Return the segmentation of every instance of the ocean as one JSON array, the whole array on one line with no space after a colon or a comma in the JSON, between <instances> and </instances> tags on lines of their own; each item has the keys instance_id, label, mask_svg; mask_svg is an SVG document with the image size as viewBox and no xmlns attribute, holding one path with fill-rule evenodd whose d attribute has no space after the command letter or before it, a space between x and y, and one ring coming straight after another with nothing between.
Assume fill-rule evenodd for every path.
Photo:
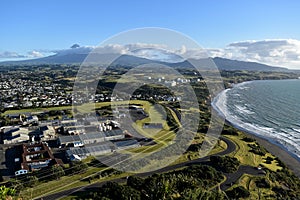
<instances>
[{"instance_id":1,"label":"ocean","mask_svg":"<svg viewBox=\"0 0 300 200\"><path fill-rule=\"evenodd\" d=\"M300 160L300 80L263 80L261 81L251 81L235 85L233 88L225 90L216 97L213 102L213 107L219 112L227 118L225 119L238 128L245 130L260 137L264 138L275 144L280 146L291 153Z\"/></svg>"}]
</instances>

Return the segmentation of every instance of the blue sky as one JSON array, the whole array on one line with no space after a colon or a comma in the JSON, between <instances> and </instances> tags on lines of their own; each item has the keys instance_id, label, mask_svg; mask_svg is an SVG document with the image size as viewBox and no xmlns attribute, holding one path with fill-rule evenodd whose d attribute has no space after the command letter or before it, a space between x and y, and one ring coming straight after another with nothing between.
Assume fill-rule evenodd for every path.
<instances>
[{"instance_id":1,"label":"blue sky","mask_svg":"<svg viewBox=\"0 0 300 200\"><path fill-rule=\"evenodd\" d=\"M258 0L245 1L237 0L182 1L160 0L142 1L88 0L84 1L74 0L53 0L49 1L31 0L25 1L5 0L0 2L0 21L1 27L0 52L13 52L24 54L31 51L65 49L76 43L83 45L97 45L105 39L122 31L135 28L146 27L160 27L173 29L188 35L194 39L205 48L224 48L234 42L249 40L282 39L291 39L300 40L300 16L299 12L300 1Z\"/></svg>"}]
</instances>

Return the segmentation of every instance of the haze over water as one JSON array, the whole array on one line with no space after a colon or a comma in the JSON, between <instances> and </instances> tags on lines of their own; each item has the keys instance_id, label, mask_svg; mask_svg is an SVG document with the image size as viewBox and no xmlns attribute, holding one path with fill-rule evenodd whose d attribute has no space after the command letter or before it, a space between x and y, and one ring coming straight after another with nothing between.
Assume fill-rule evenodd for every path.
<instances>
[{"instance_id":1,"label":"haze over water","mask_svg":"<svg viewBox=\"0 0 300 200\"><path fill-rule=\"evenodd\" d=\"M296 155L300 160L300 80L269 80L265 81L256 81L241 83L230 89L223 91L214 101L214 105L216 109L223 113L227 120L236 126L265 138L276 144L283 146L290 152Z\"/></svg>"}]
</instances>

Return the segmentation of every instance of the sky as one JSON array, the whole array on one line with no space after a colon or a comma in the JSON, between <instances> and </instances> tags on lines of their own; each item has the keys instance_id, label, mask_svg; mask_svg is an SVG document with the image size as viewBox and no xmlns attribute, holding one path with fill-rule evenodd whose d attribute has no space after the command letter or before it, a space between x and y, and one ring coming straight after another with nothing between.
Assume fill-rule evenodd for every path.
<instances>
[{"instance_id":1,"label":"sky","mask_svg":"<svg viewBox=\"0 0 300 200\"><path fill-rule=\"evenodd\" d=\"M161 0L141 1L132 0L128 1L104 0L53 0L49 1L31 0L26 1L14 0L2 0L0 4L0 59L17 58L33 58L42 56L68 48L76 43L82 46L95 46L110 37L120 32L136 28L147 27L159 27L171 29L184 33L195 40L213 56L219 56L234 59L260 62L272 65L283 65L290 68L300 68L300 16L299 12L300 1L296 0L253 0L249 1L231 0L210 0L204 1L200 0L182 1Z\"/></svg>"}]
</instances>

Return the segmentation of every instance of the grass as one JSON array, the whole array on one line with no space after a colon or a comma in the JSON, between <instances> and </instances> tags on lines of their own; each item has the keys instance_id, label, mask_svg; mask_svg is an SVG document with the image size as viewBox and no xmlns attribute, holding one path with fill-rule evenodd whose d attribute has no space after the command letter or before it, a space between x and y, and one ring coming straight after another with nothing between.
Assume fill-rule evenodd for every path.
<instances>
[{"instance_id":1,"label":"grass","mask_svg":"<svg viewBox=\"0 0 300 200\"><path fill-rule=\"evenodd\" d=\"M136 100L131 100L130 102L126 101L110 102L109 102L89 103L78 106L73 107L76 108L81 112L86 113L92 112L94 109L95 108L100 108L105 106L114 105L128 105L129 103L134 104L141 104L144 106L142 107L148 108L150 107L150 103L148 101ZM8 110L3 113L5 115L10 114L27 113L42 112L54 110L71 110L72 108L71 104L70 106L60 106L50 107L32 108L24 109Z\"/></svg>"},{"instance_id":2,"label":"grass","mask_svg":"<svg viewBox=\"0 0 300 200\"><path fill-rule=\"evenodd\" d=\"M163 145L167 146L174 138L176 134L172 131L170 131L170 127L168 125L166 121L166 117L162 113L158 112L156 108L148 102L137 101L140 102L138 103L143 105L144 110L149 114L149 117L145 118L146 119L139 120L132 124L133 128L141 134L146 137L151 138L159 145ZM147 129L143 128L143 127L145 123L160 123L163 125L163 129Z\"/></svg>"},{"instance_id":3,"label":"grass","mask_svg":"<svg viewBox=\"0 0 300 200\"><path fill-rule=\"evenodd\" d=\"M48 195L62 191L78 187L82 187L86 186L90 184L88 181L82 181L82 179L96 174L97 173L101 171L103 171L108 168L104 167L90 166L85 173L66 176L61 177L59 180L54 180L42 183L40 183L36 186L32 188L28 188L24 190L23 190L20 196L24 199L29 199L36 198L41 196ZM111 175L98 179L93 179L93 183L111 180L116 178L125 177L131 174L127 173L120 173L122 174L115 175ZM88 164L88 163L92 162L94 158L92 157L89 157L83 161Z\"/></svg>"},{"instance_id":4,"label":"grass","mask_svg":"<svg viewBox=\"0 0 300 200\"><path fill-rule=\"evenodd\" d=\"M64 176L62 177L58 180L54 180L43 183L40 183L36 186L32 188L34 192L35 193L31 194L31 188L22 191L21 196L26 199L30 197L40 197L38 196L46 195L65 190L86 185L88 184L88 182L80 181L80 179L98 172L106 168L89 167L86 173L69 176Z\"/></svg>"},{"instance_id":5,"label":"grass","mask_svg":"<svg viewBox=\"0 0 300 200\"><path fill-rule=\"evenodd\" d=\"M24 109L12 110L8 110L3 113L5 115L10 114L27 113L43 112L47 111L56 110L71 110L72 108L72 106L59 106L57 107L53 107L37 108L32 108Z\"/></svg>"},{"instance_id":6,"label":"grass","mask_svg":"<svg viewBox=\"0 0 300 200\"><path fill-rule=\"evenodd\" d=\"M228 135L225 137L227 137L233 141L236 145L237 149L232 153L230 155L237 158L241 163L241 164L248 165L255 167L262 165L273 171L279 170L282 168L278 165L277 161L273 160L271 164L267 164L266 165L265 160L268 156L274 159L276 158L271 153L267 153L263 156L255 154L249 151L252 149L247 145L250 144L254 144L254 142L246 142L242 140L242 139L247 136L243 133L239 131L239 135L237 136Z\"/></svg>"},{"instance_id":7,"label":"grass","mask_svg":"<svg viewBox=\"0 0 300 200\"><path fill-rule=\"evenodd\" d=\"M189 151L179 157L173 164L177 164L191 160L194 160L202 157L204 157L199 155L199 152L193 152ZM215 147L210 151L208 155L212 155L223 151L227 148L227 144L224 141L220 140L219 140ZM204 138L199 138L201 139L196 139L192 142L195 143L199 143L204 140L202 139Z\"/></svg>"},{"instance_id":8,"label":"grass","mask_svg":"<svg viewBox=\"0 0 300 200\"><path fill-rule=\"evenodd\" d=\"M181 125L181 123L176 114L171 108L167 107L166 107L170 112L172 116L175 120L177 124Z\"/></svg>"},{"instance_id":9,"label":"grass","mask_svg":"<svg viewBox=\"0 0 300 200\"><path fill-rule=\"evenodd\" d=\"M255 179L256 181L257 179L258 178L252 175L244 174L238 181L237 186L242 186L247 189L250 193L250 197L246 199L262 199L261 197L272 195L276 194L271 190L268 188L258 188L255 183ZM235 187L236 185L232 186Z\"/></svg>"}]
</instances>

